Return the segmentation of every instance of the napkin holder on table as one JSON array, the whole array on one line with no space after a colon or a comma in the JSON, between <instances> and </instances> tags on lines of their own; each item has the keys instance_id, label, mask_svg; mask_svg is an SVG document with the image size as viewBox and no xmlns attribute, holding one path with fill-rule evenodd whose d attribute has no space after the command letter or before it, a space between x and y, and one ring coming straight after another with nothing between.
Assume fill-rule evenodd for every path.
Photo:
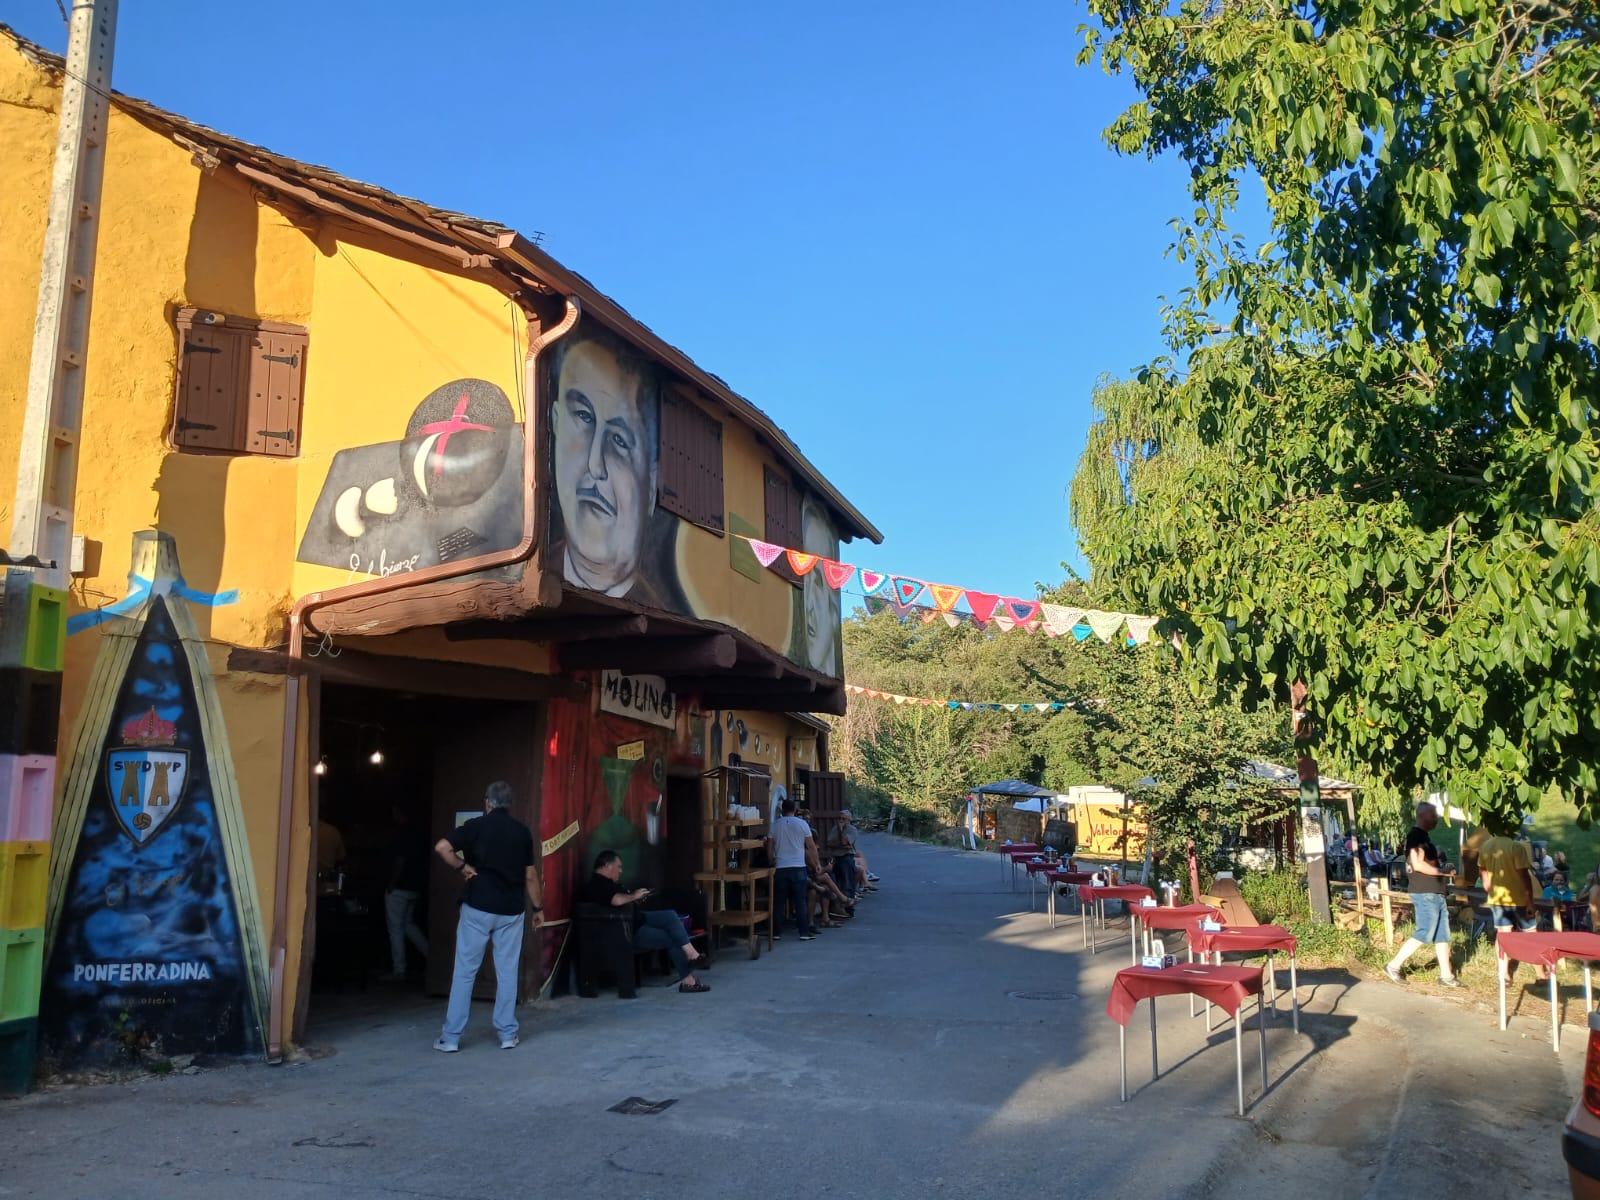
<instances>
[{"instance_id":1,"label":"napkin holder on table","mask_svg":"<svg viewBox=\"0 0 1600 1200\"><path fill-rule=\"evenodd\" d=\"M1219 922L1211 918L1203 918L1199 926L1200 930L1207 932L1219 932L1223 930L1224 926Z\"/></svg>"}]
</instances>

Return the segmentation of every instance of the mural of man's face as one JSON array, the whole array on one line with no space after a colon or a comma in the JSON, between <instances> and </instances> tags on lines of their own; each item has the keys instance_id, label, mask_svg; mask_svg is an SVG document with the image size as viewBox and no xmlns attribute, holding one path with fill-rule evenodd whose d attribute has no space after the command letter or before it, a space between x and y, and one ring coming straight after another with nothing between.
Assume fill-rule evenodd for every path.
<instances>
[{"instance_id":1,"label":"mural of man's face","mask_svg":"<svg viewBox=\"0 0 1600 1200\"><path fill-rule=\"evenodd\" d=\"M654 504L651 463L655 448L647 445L646 426L639 406L640 379L623 369L612 352L593 340L577 344L567 352L560 371L553 415L556 492L567 537L565 576L570 583L619 596L630 588L638 566L645 522Z\"/></svg>"},{"instance_id":2,"label":"mural of man's face","mask_svg":"<svg viewBox=\"0 0 1600 1200\"><path fill-rule=\"evenodd\" d=\"M837 641L839 618L837 594L829 587L820 567L815 567L803 577L804 618L808 663L813 669L832 675L837 672ZM837 553L832 533L825 519L815 509L808 507L804 510L802 524L803 548L808 552L830 557Z\"/></svg>"}]
</instances>

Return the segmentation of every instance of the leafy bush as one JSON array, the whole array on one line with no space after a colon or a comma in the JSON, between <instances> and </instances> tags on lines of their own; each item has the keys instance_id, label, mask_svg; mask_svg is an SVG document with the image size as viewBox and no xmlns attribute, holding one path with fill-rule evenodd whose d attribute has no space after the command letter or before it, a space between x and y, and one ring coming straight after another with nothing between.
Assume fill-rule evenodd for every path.
<instances>
[{"instance_id":1,"label":"leafy bush","mask_svg":"<svg viewBox=\"0 0 1600 1200\"><path fill-rule=\"evenodd\" d=\"M1298 921L1309 921L1310 909L1307 880L1304 871L1298 868L1282 868L1269 872L1247 872L1237 877L1240 892L1251 910L1262 923L1289 926Z\"/></svg>"}]
</instances>

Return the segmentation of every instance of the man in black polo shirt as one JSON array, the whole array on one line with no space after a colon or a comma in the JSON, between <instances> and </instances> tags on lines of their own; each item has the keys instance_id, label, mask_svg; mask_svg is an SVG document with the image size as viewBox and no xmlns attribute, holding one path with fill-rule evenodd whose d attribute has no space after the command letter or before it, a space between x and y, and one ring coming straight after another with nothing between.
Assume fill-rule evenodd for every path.
<instances>
[{"instance_id":1,"label":"man in black polo shirt","mask_svg":"<svg viewBox=\"0 0 1600 1200\"><path fill-rule=\"evenodd\" d=\"M679 975L679 991L686 993L705 993L711 988L697 979L693 972L696 967L706 968L705 958L691 942L678 913L670 910L642 910L637 906L652 894L648 888L624 889L620 884L623 863L615 850L603 850L596 857L593 873L579 890L578 900L600 906L630 908L636 946L647 949L663 949L667 951Z\"/></svg>"},{"instance_id":2,"label":"man in black polo shirt","mask_svg":"<svg viewBox=\"0 0 1600 1200\"><path fill-rule=\"evenodd\" d=\"M454 973L444 1027L432 1048L449 1054L457 1051L469 1017L471 994L487 946L492 942L496 975L496 994L493 1019L502 1049L512 1049L519 1043L519 1028L515 1013L526 904L532 907L535 930L542 925L541 886L535 864L531 830L511 816L509 809L513 794L509 783L496 780L486 791L484 816L467 821L436 843L435 849L442 860L461 873L467 882L458 919Z\"/></svg>"}]
</instances>

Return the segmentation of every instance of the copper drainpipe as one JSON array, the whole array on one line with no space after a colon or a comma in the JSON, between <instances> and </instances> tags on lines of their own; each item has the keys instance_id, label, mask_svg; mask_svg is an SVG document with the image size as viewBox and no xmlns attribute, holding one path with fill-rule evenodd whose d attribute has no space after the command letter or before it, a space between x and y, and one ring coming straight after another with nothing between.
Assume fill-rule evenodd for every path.
<instances>
[{"instance_id":1,"label":"copper drainpipe","mask_svg":"<svg viewBox=\"0 0 1600 1200\"><path fill-rule=\"evenodd\" d=\"M522 538L514 547L420 570L361 582L303 596L294 604L289 617L288 667L281 766L272 938L270 956L270 1004L267 1061L281 1062L285 1039L285 996L290 845L304 638L311 612L338 602L377 595L514 564L530 559L537 543L536 512L531 490L536 474L533 410L538 401L538 358L547 347L571 331L582 313L577 296L567 295L565 316L555 325L532 340L525 359L525 393L529 399L523 422L523 475L525 494Z\"/></svg>"}]
</instances>

